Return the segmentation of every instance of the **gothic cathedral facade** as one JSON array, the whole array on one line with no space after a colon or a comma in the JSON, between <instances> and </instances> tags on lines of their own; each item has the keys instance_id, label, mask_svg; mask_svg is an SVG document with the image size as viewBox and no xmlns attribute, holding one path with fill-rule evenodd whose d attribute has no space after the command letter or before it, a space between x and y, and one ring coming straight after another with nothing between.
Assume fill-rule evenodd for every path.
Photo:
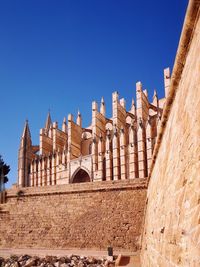
<instances>
[{"instance_id":1,"label":"gothic cathedral facade","mask_svg":"<svg viewBox=\"0 0 200 267\"><path fill-rule=\"evenodd\" d=\"M62 129L58 129L58 123L51 120L50 114L48 114L45 127L40 130L40 141L38 146L32 145L31 137L28 122L26 122L21 139L18 158L18 186L23 187L52 185L73 183L131 179L147 178L151 164L152 156L162 114L170 82L170 72L168 67L164 72L165 97L159 100L156 92L154 90L153 101L149 103L147 90L143 90L141 82L136 83L136 106L133 100L130 110L126 111L126 104L124 98L120 99L117 92L112 93L112 118L106 118L106 109L104 99L101 100L100 109L98 109L98 103L92 102L92 122L90 126L86 128L82 128L82 117L79 111L75 122L72 114L68 114L68 119L64 118L62 125Z\"/></svg>"}]
</instances>

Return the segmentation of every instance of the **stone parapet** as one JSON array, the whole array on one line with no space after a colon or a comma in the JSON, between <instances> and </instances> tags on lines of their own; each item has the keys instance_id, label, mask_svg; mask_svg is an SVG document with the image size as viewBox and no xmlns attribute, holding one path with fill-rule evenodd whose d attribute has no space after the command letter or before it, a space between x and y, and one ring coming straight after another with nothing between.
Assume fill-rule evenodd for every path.
<instances>
[{"instance_id":1,"label":"stone parapet","mask_svg":"<svg viewBox=\"0 0 200 267\"><path fill-rule=\"evenodd\" d=\"M100 192L104 191L121 190L128 190L147 189L147 178L136 178L138 179L128 180L106 181L91 183L92 182L84 183L71 184L63 185L45 186L41 187L32 187L20 188L18 187L13 189L7 190L7 199L15 197L19 198L18 194L21 190L20 196L23 197L34 195L40 195L59 194L80 193L97 191Z\"/></svg>"},{"instance_id":2,"label":"stone parapet","mask_svg":"<svg viewBox=\"0 0 200 267\"><path fill-rule=\"evenodd\" d=\"M129 251L138 251L141 247L141 236L142 230L144 209L146 201L146 194L147 186L146 179L133 179L135 180L112 181L106 181L102 182L48 186L21 188L15 188L7 191L7 203L1 205L0 218L0 248L19 248L74 249L87 249L106 250L108 246L112 246L114 250Z\"/></svg>"}]
</instances>

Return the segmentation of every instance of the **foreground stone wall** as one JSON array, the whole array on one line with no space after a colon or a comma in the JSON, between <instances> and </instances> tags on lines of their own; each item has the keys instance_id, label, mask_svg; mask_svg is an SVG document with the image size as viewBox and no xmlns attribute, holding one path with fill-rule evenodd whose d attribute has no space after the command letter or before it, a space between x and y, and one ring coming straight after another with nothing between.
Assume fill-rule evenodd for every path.
<instances>
[{"instance_id":1,"label":"foreground stone wall","mask_svg":"<svg viewBox=\"0 0 200 267\"><path fill-rule=\"evenodd\" d=\"M179 70L184 66L171 110L152 172L148 189L148 203L146 212L144 238L143 241L142 266L147 267L164 266L168 267L183 266L187 266L195 267L200 266L200 28L199 11L196 11L196 18L193 18L190 11L190 17L186 19L186 28L193 24L194 26L186 32L186 38L184 43L179 46L178 56L184 57L178 66ZM189 45L187 54L184 55L183 51ZM198 4L194 10L198 10L200 4ZM174 79L177 83L176 77Z\"/></svg>"},{"instance_id":2,"label":"foreground stone wall","mask_svg":"<svg viewBox=\"0 0 200 267\"><path fill-rule=\"evenodd\" d=\"M146 179L137 179L122 181L88 183L26 188L21 192L16 189L8 191L6 204L0 205L0 248L27 248L31 247L36 248L79 248L106 249L110 245L118 249L134 251L138 250L141 245L141 237L144 207L146 199Z\"/></svg>"}]
</instances>

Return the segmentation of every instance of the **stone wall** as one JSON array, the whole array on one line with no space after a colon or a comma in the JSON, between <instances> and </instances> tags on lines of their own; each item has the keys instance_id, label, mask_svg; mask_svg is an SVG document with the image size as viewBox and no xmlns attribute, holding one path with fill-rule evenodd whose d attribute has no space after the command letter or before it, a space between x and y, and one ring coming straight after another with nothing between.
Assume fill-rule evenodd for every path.
<instances>
[{"instance_id":1,"label":"stone wall","mask_svg":"<svg viewBox=\"0 0 200 267\"><path fill-rule=\"evenodd\" d=\"M148 199L145 221L145 228L143 241L142 260L142 266L147 267L151 266L154 267L188 266L195 267L200 266L200 31L199 8L199 2L195 1L190 1L180 42L174 69L172 74L173 86L169 89L173 91L175 87L175 97L168 100L166 104L168 109L168 118L164 109L164 118L161 125L165 128L159 149L155 151L154 159L155 163L152 167L152 171L147 195Z\"/></svg>"},{"instance_id":2,"label":"stone wall","mask_svg":"<svg viewBox=\"0 0 200 267\"><path fill-rule=\"evenodd\" d=\"M117 249L136 251L141 247L141 235L144 209L146 198L146 179L134 179L136 180L117 181L75 184L39 187L25 188L21 191L17 188L9 190L7 194L7 203L0 206L0 248L49 248L53 249L58 248L84 248L101 249L105 250L110 245Z\"/></svg>"}]
</instances>

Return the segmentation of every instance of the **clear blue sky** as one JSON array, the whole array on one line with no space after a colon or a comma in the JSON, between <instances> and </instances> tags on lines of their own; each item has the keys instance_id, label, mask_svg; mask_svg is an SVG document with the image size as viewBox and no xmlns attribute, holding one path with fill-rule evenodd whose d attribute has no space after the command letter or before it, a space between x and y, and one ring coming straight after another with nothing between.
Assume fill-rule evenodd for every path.
<instances>
[{"instance_id":1,"label":"clear blue sky","mask_svg":"<svg viewBox=\"0 0 200 267\"><path fill-rule=\"evenodd\" d=\"M26 117L28 118L32 136L33 144L39 144L39 129L44 125L48 110L50 107L52 119L61 125L63 117L70 113L76 115L78 107L83 115L83 125L87 126L91 120L91 102L104 96L107 107L107 115L111 116L111 93L117 90L121 97L125 97L128 106L130 106L131 98L135 96L135 83L140 80L149 92L151 98L155 87L158 91L159 97L163 97L163 69L168 66L172 68L176 52L188 1L184 0L153 1L125 0L14 0L1 0L0 5L0 108L1 112L0 141L0 152L7 164L11 165L10 180L8 187L17 180L17 157L20 138Z\"/></svg>"}]
</instances>

